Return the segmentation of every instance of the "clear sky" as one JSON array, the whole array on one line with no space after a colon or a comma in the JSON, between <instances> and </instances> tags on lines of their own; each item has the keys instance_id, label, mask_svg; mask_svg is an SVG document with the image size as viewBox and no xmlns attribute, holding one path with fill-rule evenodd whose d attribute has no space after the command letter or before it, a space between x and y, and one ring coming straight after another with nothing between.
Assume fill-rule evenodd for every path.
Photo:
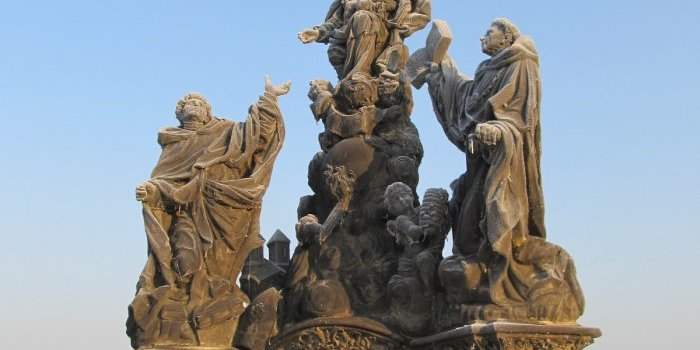
<instances>
[{"instance_id":1,"label":"clear sky","mask_svg":"<svg viewBox=\"0 0 700 350\"><path fill-rule=\"evenodd\" d=\"M187 91L199 91L209 98L217 115L240 121L263 88L263 76L269 73L275 81L293 80L293 91L281 100L288 128L287 141L278 161L264 205L262 228L267 237L278 227L292 236L298 197L308 193L305 168L318 147L316 136L322 127L314 123L306 97L308 80L316 78L334 79L323 45L302 46L295 38L296 31L321 22L331 0L267 1L3 1L0 28L0 120L5 131L0 139L0 236L0 347L16 349L128 349L124 323L138 275L146 259L146 242L138 203L134 199L134 186L147 179L160 151L155 139L159 127L176 124L173 106ZM493 17L508 16L536 41L541 57L543 88L543 174L549 238L573 254L588 303L581 324L603 328L604 336L591 349L657 349L663 347L694 348L700 316L700 281L697 266L700 259L700 151L698 107L700 96L698 1L490 1L434 0L434 17L449 21L455 38L450 52L467 75L484 59L477 42ZM420 188L445 187L464 170L464 156L447 141L435 119L425 90L415 93L414 123L418 126L425 149ZM423 46L425 31L407 41L412 50Z\"/></svg>"}]
</instances>

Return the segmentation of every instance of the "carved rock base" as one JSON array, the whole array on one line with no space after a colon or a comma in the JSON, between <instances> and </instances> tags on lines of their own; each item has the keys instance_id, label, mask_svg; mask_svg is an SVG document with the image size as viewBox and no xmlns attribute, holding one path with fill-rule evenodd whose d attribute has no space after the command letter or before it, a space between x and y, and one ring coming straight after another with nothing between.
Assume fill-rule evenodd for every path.
<instances>
[{"instance_id":1,"label":"carved rock base","mask_svg":"<svg viewBox=\"0 0 700 350\"><path fill-rule=\"evenodd\" d=\"M465 326L431 336L412 340L410 348L418 350L580 350L593 343L595 338L601 337L601 331L596 328L587 328L576 325L541 325L503 322L494 322Z\"/></svg>"},{"instance_id":2,"label":"carved rock base","mask_svg":"<svg viewBox=\"0 0 700 350\"><path fill-rule=\"evenodd\" d=\"M363 318L320 318L300 323L283 331L280 335L273 339L268 349L273 350L401 350L405 343L404 339L394 334L378 322Z\"/></svg>"}]
</instances>

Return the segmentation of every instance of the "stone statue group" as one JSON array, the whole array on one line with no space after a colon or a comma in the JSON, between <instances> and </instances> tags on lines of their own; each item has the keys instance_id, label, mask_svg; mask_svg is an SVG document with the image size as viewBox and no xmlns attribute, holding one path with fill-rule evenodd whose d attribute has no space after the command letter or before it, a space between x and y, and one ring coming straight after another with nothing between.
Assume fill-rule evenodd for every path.
<instances>
[{"instance_id":1,"label":"stone statue group","mask_svg":"<svg viewBox=\"0 0 700 350\"><path fill-rule=\"evenodd\" d=\"M399 337L422 337L468 324L501 320L528 323L574 323L584 311L584 300L571 257L561 248L546 240L540 160L541 150L539 57L533 41L506 18L494 19L481 39L481 49L488 57L479 65L473 78L462 75L447 52L453 36L445 22L435 21L424 48L411 54L403 40L432 22L430 0L334 0L322 24L299 32L300 42L327 44L330 64L336 69L338 81L312 80L309 89L312 115L325 126L318 139L320 150L309 163L308 184L312 193L301 198L297 214L297 246L283 283L251 300L235 282L249 253L260 245L259 222L263 198L271 178L273 165L285 139L284 121L277 100L290 90L290 83L275 85L267 78L263 96L251 106L245 123L215 117L206 98L193 92L178 101L175 113L180 126L161 129L157 139L163 150L150 178L136 189L136 199L142 202L149 257L138 281L136 295L129 307L127 332L135 349L386 349L395 345L356 335L357 329L380 329ZM451 198L445 189L428 189L420 202L416 190L423 149L411 116L413 104L412 87L419 88L427 85L438 122L448 139L466 155L466 172L451 184ZM450 229L453 237L452 257L441 255Z\"/></svg>"}]
</instances>

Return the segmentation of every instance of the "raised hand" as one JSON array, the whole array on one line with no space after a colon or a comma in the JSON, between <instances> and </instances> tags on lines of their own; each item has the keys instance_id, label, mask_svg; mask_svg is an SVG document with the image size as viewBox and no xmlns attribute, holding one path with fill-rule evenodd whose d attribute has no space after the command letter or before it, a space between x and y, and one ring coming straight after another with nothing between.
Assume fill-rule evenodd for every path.
<instances>
[{"instance_id":1,"label":"raised hand","mask_svg":"<svg viewBox=\"0 0 700 350\"><path fill-rule=\"evenodd\" d=\"M298 32L298 37L301 42L305 44L312 43L310 42L315 42L320 36L320 31L316 29L307 29L299 33Z\"/></svg>"},{"instance_id":2,"label":"raised hand","mask_svg":"<svg viewBox=\"0 0 700 350\"><path fill-rule=\"evenodd\" d=\"M290 91L291 85L291 81L288 81L280 85L275 86L272 82L269 76L265 76L265 91L276 96L280 96L285 95Z\"/></svg>"}]
</instances>

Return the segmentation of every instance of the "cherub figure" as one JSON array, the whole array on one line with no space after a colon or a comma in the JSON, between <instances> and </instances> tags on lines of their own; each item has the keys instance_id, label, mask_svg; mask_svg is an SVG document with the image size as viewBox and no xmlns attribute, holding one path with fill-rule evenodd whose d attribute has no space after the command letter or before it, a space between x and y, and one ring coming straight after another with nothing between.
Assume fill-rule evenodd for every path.
<instances>
[{"instance_id":1,"label":"cherub figure","mask_svg":"<svg viewBox=\"0 0 700 350\"><path fill-rule=\"evenodd\" d=\"M336 90L328 81L322 80L311 81L308 96L312 101L311 109L316 120L324 122L325 130L319 137L321 147L325 152L341 140L361 135L370 136L377 124L381 121L383 114L375 105L379 98L378 84L377 80L365 74L358 73L340 82Z\"/></svg>"},{"instance_id":2,"label":"cherub figure","mask_svg":"<svg viewBox=\"0 0 700 350\"><path fill-rule=\"evenodd\" d=\"M415 197L411 188L407 185L401 182L397 182L388 186L385 191L384 202L389 216L395 218L388 223L395 227L399 223L391 224L392 221L396 221L403 217L411 222L416 223L418 222L418 208L414 205L415 201Z\"/></svg>"},{"instance_id":3,"label":"cherub figure","mask_svg":"<svg viewBox=\"0 0 700 350\"><path fill-rule=\"evenodd\" d=\"M393 318L390 322L395 323L406 332L418 334L428 325L425 316L432 304L432 297L436 290L436 275L438 264L442 257L441 252L446 234L449 230L448 203L447 191L440 189L429 189L424 196L424 204L417 208L413 205L413 193L410 187L405 184L398 182L389 186L385 193L385 201L389 214L396 218L387 222L387 230L395 239L397 244L403 248L399 259L397 273L389 280L389 287Z\"/></svg>"},{"instance_id":4,"label":"cherub figure","mask_svg":"<svg viewBox=\"0 0 700 350\"><path fill-rule=\"evenodd\" d=\"M387 222L387 231L396 238L396 242L405 249L399 262L399 274L406 273L411 270L417 273L425 293L430 294L435 290L436 280L436 272L438 264L442 258L442 251L449 228L448 195L444 189L428 189L424 196L424 203L416 209L409 200L413 195L410 187L402 183L394 183L386 189L385 202L390 215L397 217ZM410 261L401 261L408 258ZM407 266L402 267L402 263Z\"/></svg>"},{"instance_id":5,"label":"cherub figure","mask_svg":"<svg viewBox=\"0 0 700 350\"><path fill-rule=\"evenodd\" d=\"M316 317L348 315L350 308L349 299L339 279L338 273L340 266L340 251L334 246L327 242L336 228L341 222L348 210L354 189L355 178L352 172L341 166L335 167L329 166L325 173L328 185L338 202L322 225L317 217L310 213L300 218L296 226L297 237L299 244L294 253L286 284L285 309L287 322L295 322L307 317ZM334 299L335 303L326 303L327 298Z\"/></svg>"}]
</instances>

